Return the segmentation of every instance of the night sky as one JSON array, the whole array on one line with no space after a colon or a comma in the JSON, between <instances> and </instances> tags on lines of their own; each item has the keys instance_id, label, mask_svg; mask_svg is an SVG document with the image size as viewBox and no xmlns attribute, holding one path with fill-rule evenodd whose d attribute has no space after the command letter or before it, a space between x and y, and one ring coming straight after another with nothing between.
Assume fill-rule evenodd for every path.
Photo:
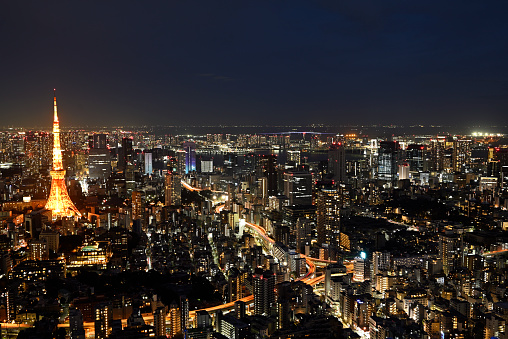
<instances>
[{"instance_id":1,"label":"night sky","mask_svg":"<svg viewBox=\"0 0 508 339\"><path fill-rule=\"evenodd\" d=\"M259 1L151 1L3 1L0 15L0 126L50 126L52 117L52 92L56 87L62 126L175 125L308 124L391 124L508 125L508 1L391 1L387 0L355 1Z\"/></svg>"}]
</instances>

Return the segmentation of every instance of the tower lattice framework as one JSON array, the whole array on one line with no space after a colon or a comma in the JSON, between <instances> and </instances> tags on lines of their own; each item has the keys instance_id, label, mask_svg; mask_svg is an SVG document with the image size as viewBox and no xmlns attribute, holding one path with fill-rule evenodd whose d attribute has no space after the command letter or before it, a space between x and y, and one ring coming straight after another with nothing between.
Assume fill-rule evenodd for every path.
<instances>
[{"instance_id":1,"label":"tower lattice framework","mask_svg":"<svg viewBox=\"0 0 508 339\"><path fill-rule=\"evenodd\" d=\"M49 197L45 206L45 208L52 211L52 218L55 219L66 217L81 216L80 212L76 208L68 194L65 181L65 176L66 172L63 167L60 143L60 132L57 110L56 92L54 98L54 111L53 134L53 164L51 174L52 179L50 193Z\"/></svg>"}]
</instances>

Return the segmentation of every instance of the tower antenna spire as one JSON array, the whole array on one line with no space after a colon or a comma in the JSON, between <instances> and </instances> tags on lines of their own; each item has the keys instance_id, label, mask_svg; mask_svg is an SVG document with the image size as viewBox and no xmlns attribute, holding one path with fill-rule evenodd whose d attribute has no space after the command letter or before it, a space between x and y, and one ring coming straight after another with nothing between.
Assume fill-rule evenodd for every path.
<instances>
[{"instance_id":1,"label":"tower antenna spire","mask_svg":"<svg viewBox=\"0 0 508 339\"><path fill-rule=\"evenodd\" d=\"M50 172L52 179L50 193L45 208L52 211L52 218L55 219L63 217L67 217L76 216L80 217L81 215L71 200L68 194L65 181L65 174L66 172L63 166L60 139L60 130L57 112L56 89L54 89L54 110L53 133L53 160L52 169Z\"/></svg>"}]
</instances>

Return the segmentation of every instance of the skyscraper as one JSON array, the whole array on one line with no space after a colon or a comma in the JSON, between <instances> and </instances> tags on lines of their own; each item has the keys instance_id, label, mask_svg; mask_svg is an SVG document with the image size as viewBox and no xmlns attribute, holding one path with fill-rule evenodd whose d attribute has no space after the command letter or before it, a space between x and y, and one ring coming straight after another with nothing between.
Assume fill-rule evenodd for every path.
<instances>
[{"instance_id":1,"label":"skyscraper","mask_svg":"<svg viewBox=\"0 0 508 339\"><path fill-rule=\"evenodd\" d=\"M346 182L346 169L345 152L345 148L342 143L338 142L339 143L333 143L330 147L328 153L328 172L333 175L333 179L339 182Z\"/></svg>"},{"instance_id":2,"label":"skyscraper","mask_svg":"<svg viewBox=\"0 0 508 339\"><path fill-rule=\"evenodd\" d=\"M335 188L324 188L318 191L317 200L317 240L319 245L325 244L338 246L340 234L340 208L341 210L340 192Z\"/></svg>"},{"instance_id":3,"label":"skyscraper","mask_svg":"<svg viewBox=\"0 0 508 339\"><path fill-rule=\"evenodd\" d=\"M439 256L442 260L444 274L448 274L453 271L460 266L461 262L462 244L462 239L460 235L454 234L445 234L447 233L439 235Z\"/></svg>"},{"instance_id":4,"label":"skyscraper","mask_svg":"<svg viewBox=\"0 0 508 339\"><path fill-rule=\"evenodd\" d=\"M156 308L153 314L154 320L155 334L157 337L162 336L166 336L166 308L163 306Z\"/></svg>"},{"instance_id":5,"label":"skyscraper","mask_svg":"<svg viewBox=\"0 0 508 339\"><path fill-rule=\"evenodd\" d=\"M270 316L271 310L275 305L275 274L271 271L267 271L263 272L257 269L253 277L254 301L254 313L257 315L263 315Z\"/></svg>"},{"instance_id":6,"label":"skyscraper","mask_svg":"<svg viewBox=\"0 0 508 339\"><path fill-rule=\"evenodd\" d=\"M97 133L99 134L94 134L92 137L92 145L90 145L90 148L105 149L107 148L107 135L103 133Z\"/></svg>"},{"instance_id":7,"label":"skyscraper","mask_svg":"<svg viewBox=\"0 0 508 339\"><path fill-rule=\"evenodd\" d=\"M466 139L455 139L453 143L453 147L452 162L453 171L458 172L463 174L465 167L470 165L471 153L472 140Z\"/></svg>"},{"instance_id":8,"label":"skyscraper","mask_svg":"<svg viewBox=\"0 0 508 339\"><path fill-rule=\"evenodd\" d=\"M174 205L176 206L181 204L181 176L178 171L178 162L175 158L171 158L168 164L167 168L168 168L165 179L165 205L168 206Z\"/></svg>"},{"instance_id":9,"label":"skyscraper","mask_svg":"<svg viewBox=\"0 0 508 339\"><path fill-rule=\"evenodd\" d=\"M373 277L381 272L390 270L391 264L391 253L386 251L385 252L381 252L375 251L377 252L373 252L372 256L373 264Z\"/></svg>"},{"instance_id":10,"label":"skyscraper","mask_svg":"<svg viewBox=\"0 0 508 339\"><path fill-rule=\"evenodd\" d=\"M288 173L284 173L284 192L285 196L289 199L289 205L312 205L312 174L307 172L290 172Z\"/></svg>"},{"instance_id":11,"label":"skyscraper","mask_svg":"<svg viewBox=\"0 0 508 339\"><path fill-rule=\"evenodd\" d=\"M393 183L397 178L397 172L398 168L397 165L400 158L400 147L398 141L382 141L380 145L378 157L378 179L388 181Z\"/></svg>"},{"instance_id":12,"label":"skyscraper","mask_svg":"<svg viewBox=\"0 0 508 339\"><path fill-rule=\"evenodd\" d=\"M184 295L180 297L180 307L181 317L180 315L181 327L182 331L186 331L189 327L189 302L188 298Z\"/></svg>"},{"instance_id":13,"label":"skyscraper","mask_svg":"<svg viewBox=\"0 0 508 339\"><path fill-rule=\"evenodd\" d=\"M174 336L178 333L182 331L181 324L181 314L179 305L174 302L169 306L170 333L170 337Z\"/></svg>"},{"instance_id":14,"label":"skyscraper","mask_svg":"<svg viewBox=\"0 0 508 339\"><path fill-rule=\"evenodd\" d=\"M71 200L67 191L65 180L65 175L66 171L63 167L61 150L60 145L60 134L59 121L57 111L56 93L54 96L54 111L53 134L53 168L51 172L52 179L50 193L45 208L52 211L52 218L55 219L65 217L82 216Z\"/></svg>"},{"instance_id":15,"label":"skyscraper","mask_svg":"<svg viewBox=\"0 0 508 339\"><path fill-rule=\"evenodd\" d=\"M132 218L133 220L142 219L143 215L143 193L140 191L133 191L132 194L132 202Z\"/></svg>"},{"instance_id":16,"label":"skyscraper","mask_svg":"<svg viewBox=\"0 0 508 339\"><path fill-rule=\"evenodd\" d=\"M103 339L107 338L110 332L112 316L112 305L108 302L103 302L95 305L95 339Z\"/></svg>"},{"instance_id":17,"label":"skyscraper","mask_svg":"<svg viewBox=\"0 0 508 339\"><path fill-rule=\"evenodd\" d=\"M184 149L185 153L185 173L189 173L192 172L196 170L196 151L195 153L196 144L193 142L188 141L183 144Z\"/></svg>"},{"instance_id":18,"label":"skyscraper","mask_svg":"<svg viewBox=\"0 0 508 339\"><path fill-rule=\"evenodd\" d=\"M152 173L153 168L152 167L152 153L150 152L145 152L144 155L144 173L147 175L151 175Z\"/></svg>"},{"instance_id":19,"label":"skyscraper","mask_svg":"<svg viewBox=\"0 0 508 339\"><path fill-rule=\"evenodd\" d=\"M407 147L406 152L406 159L409 164L410 171L415 172L421 172L427 170L426 167L425 146L416 144L412 144Z\"/></svg>"},{"instance_id":20,"label":"skyscraper","mask_svg":"<svg viewBox=\"0 0 508 339\"><path fill-rule=\"evenodd\" d=\"M110 152L107 147L106 134L94 134L92 138L91 147L89 151L88 165L89 167L89 177L95 179L105 180L110 176L111 172L111 161Z\"/></svg>"},{"instance_id":21,"label":"skyscraper","mask_svg":"<svg viewBox=\"0 0 508 339\"><path fill-rule=\"evenodd\" d=\"M259 172L260 170L259 176L263 176L267 178L267 192L268 196L273 196L277 195L277 155L273 154L268 154L264 155L260 155L258 160Z\"/></svg>"},{"instance_id":22,"label":"skyscraper","mask_svg":"<svg viewBox=\"0 0 508 339\"><path fill-rule=\"evenodd\" d=\"M133 144L133 139L128 137L124 137L123 139L122 137L122 146L118 153L118 169L122 171L126 169L126 166L132 162Z\"/></svg>"}]
</instances>

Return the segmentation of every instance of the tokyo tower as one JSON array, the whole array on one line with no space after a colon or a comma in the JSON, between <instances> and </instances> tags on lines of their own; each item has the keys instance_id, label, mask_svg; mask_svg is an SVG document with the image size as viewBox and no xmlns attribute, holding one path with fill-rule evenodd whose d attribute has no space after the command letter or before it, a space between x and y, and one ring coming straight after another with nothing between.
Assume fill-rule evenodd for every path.
<instances>
[{"instance_id":1,"label":"tokyo tower","mask_svg":"<svg viewBox=\"0 0 508 339\"><path fill-rule=\"evenodd\" d=\"M80 213L71 200L68 194L65 182L65 175L66 171L63 167L60 143L60 134L59 121L57 111L56 91L55 90L54 99L54 110L53 133L53 163L52 170L50 173L52 178L50 194L46 204L45 208L52 211L52 219L56 219L64 217L71 217L76 216L81 217Z\"/></svg>"}]
</instances>

